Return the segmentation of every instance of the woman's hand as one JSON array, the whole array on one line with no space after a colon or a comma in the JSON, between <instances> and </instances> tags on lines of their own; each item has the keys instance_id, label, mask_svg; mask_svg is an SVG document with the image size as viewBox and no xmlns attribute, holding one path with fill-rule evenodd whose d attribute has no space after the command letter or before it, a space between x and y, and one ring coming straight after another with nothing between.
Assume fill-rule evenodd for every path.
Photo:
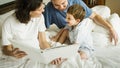
<instances>
[{"instance_id":1,"label":"woman's hand","mask_svg":"<svg viewBox=\"0 0 120 68\"><path fill-rule=\"evenodd\" d=\"M64 58L66 59L58 58L54 60L50 63L56 65L60 64L68 59Z\"/></svg>"},{"instance_id":2,"label":"woman's hand","mask_svg":"<svg viewBox=\"0 0 120 68\"><path fill-rule=\"evenodd\" d=\"M16 58L21 58L27 55L24 51L19 50L19 48L13 48L13 46L3 46L2 52L4 52L2 53L8 56L12 56Z\"/></svg>"},{"instance_id":3,"label":"woman's hand","mask_svg":"<svg viewBox=\"0 0 120 68\"><path fill-rule=\"evenodd\" d=\"M117 45L118 39L118 35L114 29L110 29L110 39L112 43L113 40L111 39L115 39L114 40L115 45Z\"/></svg>"}]
</instances>

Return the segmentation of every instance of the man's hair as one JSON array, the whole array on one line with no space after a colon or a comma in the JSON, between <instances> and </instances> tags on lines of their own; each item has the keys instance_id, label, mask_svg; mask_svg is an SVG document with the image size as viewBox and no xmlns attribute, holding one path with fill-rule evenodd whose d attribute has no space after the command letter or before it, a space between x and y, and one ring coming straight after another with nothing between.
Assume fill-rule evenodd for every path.
<instances>
[{"instance_id":1,"label":"man's hair","mask_svg":"<svg viewBox=\"0 0 120 68\"><path fill-rule=\"evenodd\" d=\"M84 19L85 15L85 11L82 6L78 5L80 4L75 4L71 6L70 6L67 11L67 13L71 14L71 16L72 14L75 19L80 19L82 21Z\"/></svg>"},{"instance_id":2,"label":"man's hair","mask_svg":"<svg viewBox=\"0 0 120 68\"><path fill-rule=\"evenodd\" d=\"M16 9L15 14L16 12L16 18L22 23L28 23L30 19L30 11L33 11L40 7L40 5L41 5L43 0L16 0Z\"/></svg>"}]
</instances>

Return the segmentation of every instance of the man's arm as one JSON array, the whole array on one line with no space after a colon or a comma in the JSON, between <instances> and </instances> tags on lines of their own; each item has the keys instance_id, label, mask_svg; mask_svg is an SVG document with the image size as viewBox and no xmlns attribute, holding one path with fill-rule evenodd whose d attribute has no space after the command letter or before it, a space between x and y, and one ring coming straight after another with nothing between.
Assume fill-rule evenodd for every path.
<instances>
[{"instance_id":1,"label":"man's arm","mask_svg":"<svg viewBox=\"0 0 120 68\"><path fill-rule=\"evenodd\" d=\"M117 44L118 40L118 36L116 32L112 26L110 25L112 24L110 24L99 15L94 12L93 12L90 17L92 19L93 19L94 22L100 25L101 25L110 31L110 37L114 39L115 45Z\"/></svg>"}]
</instances>

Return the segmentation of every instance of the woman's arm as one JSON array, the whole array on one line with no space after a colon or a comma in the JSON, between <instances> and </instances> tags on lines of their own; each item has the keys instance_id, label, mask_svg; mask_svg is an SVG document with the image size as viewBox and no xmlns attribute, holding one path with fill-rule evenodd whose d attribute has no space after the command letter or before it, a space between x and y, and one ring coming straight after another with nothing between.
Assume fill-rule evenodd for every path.
<instances>
[{"instance_id":1,"label":"woman's arm","mask_svg":"<svg viewBox=\"0 0 120 68\"><path fill-rule=\"evenodd\" d=\"M45 32L39 32L38 37L41 50L42 49L50 48L50 44L47 42Z\"/></svg>"},{"instance_id":2,"label":"woman's arm","mask_svg":"<svg viewBox=\"0 0 120 68\"><path fill-rule=\"evenodd\" d=\"M110 37L114 39L115 43L115 46L117 44L118 40L118 36L116 32L112 26L110 25L112 24L110 24L99 15L94 12L93 12L91 16L90 15L91 20L92 18L94 22L100 25L101 25L110 31Z\"/></svg>"}]
</instances>

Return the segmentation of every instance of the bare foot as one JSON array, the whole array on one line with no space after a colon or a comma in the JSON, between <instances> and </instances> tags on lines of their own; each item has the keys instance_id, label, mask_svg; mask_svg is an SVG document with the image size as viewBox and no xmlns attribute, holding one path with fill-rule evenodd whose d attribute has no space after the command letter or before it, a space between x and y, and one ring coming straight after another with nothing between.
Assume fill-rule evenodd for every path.
<instances>
[{"instance_id":1,"label":"bare foot","mask_svg":"<svg viewBox=\"0 0 120 68\"><path fill-rule=\"evenodd\" d=\"M86 53L81 51L79 53L81 57L82 60L88 60L88 57Z\"/></svg>"}]
</instances>

